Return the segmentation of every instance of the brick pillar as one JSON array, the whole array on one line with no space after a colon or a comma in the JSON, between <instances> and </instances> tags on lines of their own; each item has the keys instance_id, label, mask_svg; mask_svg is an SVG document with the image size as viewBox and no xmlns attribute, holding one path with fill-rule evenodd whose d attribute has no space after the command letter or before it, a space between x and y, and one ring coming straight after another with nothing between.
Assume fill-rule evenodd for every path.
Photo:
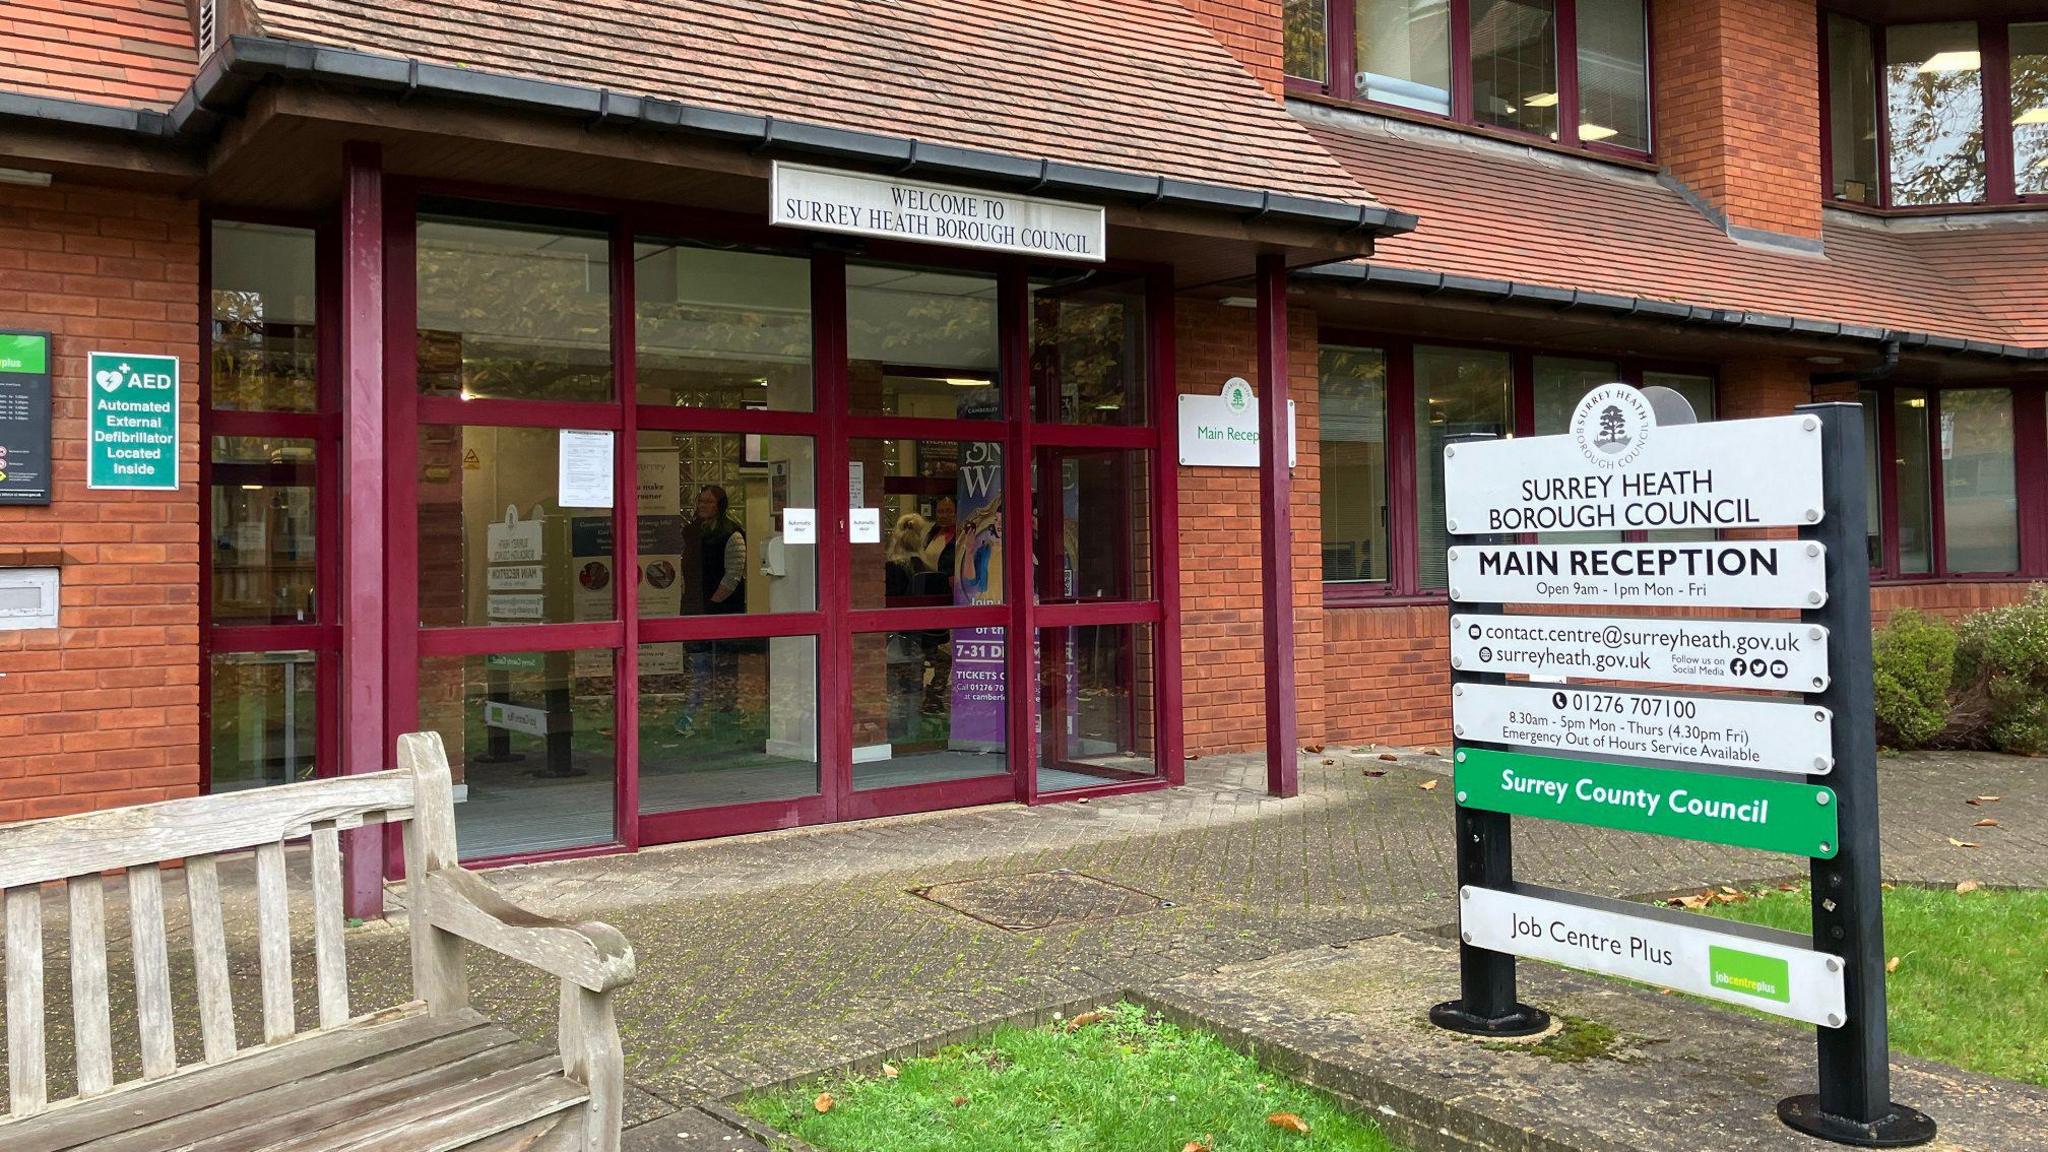
<instances>
[{"instance_id":1,"label":"brick pillar","mask_svg":"<svg viewBox=\"0 0 2048 1152\"><path fill-rule=\"evenodd\" d=\"M1790 414L1796 406L1813 401L1810 373L1816 369L1801 359L1746 359L1726 362L1719 373L1717 419L1728 420Z\"/></svg>"},{"instance_id":2,"label":"brick pillar","mask_svg":"<svg viewBox=\"0 0 2048 1152\"><path fill-rule=\"evenodd\" d=\"M53 499L49 506L0 506L0 564L56 564L62 584L57 629L0 631L0 823L195 795L199 785L199 343L199 213L193 200L83 187L60 176L50 188L0 187L0 328L51 332ZM93 350L176 356L180 362L178 489L161 493L87 488L87 357Z\"/></svg>"},{"instance_id":3,"label":"brick pillar","mask_svg":"<svg viewBox=\"0 0 2048 1152\"><path fill-rule=\"evenodd\" d=\"M1791 242L1818 243L1821 219L1818 36L1814 5L1790 0L1659 0L1652 8L1657 155L1672 175L1721 217L1732 235L1762 234Z\"/></svg>"}]
</instances>

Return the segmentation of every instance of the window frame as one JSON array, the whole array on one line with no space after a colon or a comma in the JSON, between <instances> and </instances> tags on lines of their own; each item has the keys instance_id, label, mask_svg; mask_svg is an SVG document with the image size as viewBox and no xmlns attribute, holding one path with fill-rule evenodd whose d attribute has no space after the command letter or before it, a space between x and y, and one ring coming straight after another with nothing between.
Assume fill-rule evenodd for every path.
<instances>
[{"instance_id":1,"label":"window frame","mask_svg":"<svg viewBox=\"0 0 2048 1152\"><path fill-rule=\"evenodd\" d=\"M2014 380L1995 380L1958 385L1908 379L1879 381L1861 386L1877 395L1877 426L1865 428L1865 436L1878 436L1880 563L1869 570L1872 581L1884 584L1910 584L1934 582L2007 582L2048 576L2048 496L2048 386ZM2005 390L2011 394L2015 431L2013 452L2017 502L2018 568L2008 571L1956 571L1949 565L1943 464L1939 444L1943 394L1983 390ZM1926 392L1925 424L1930 447L1926 487L1929 504L1929 571L1922 573L1901 571L1897 452L1896 392L1900 388ZM2032 438L2024 433L2029 427L2042 433Z\"/></svg>"},{"instance_id":2,"label":"window frame","mask_svg":"<svg viewBox=\"0 0 2048 1152\"><path fill-rule=\"evenodd\" d=\"M1716 365L1693 361L1607 355L1585 351L1479 341L1463 341L1350 329L1321 329L1318 345L1380 350L1386 356L1386 384L1388 528L1388 578L1383 581L1321 581L1326 608L1446 604L1447 588L1423 588L1420 579L1420 519L1424 511L1417 504L1414 353L1418 346L1508 354L1510 421L1515 436L1534 436L1534 362L1539 357L1608 360L1616 364L1618 380L1640 388L1645 373L1669 373L1699 376L1709 379L1717 415L1722 405L1720 374ZM1321 382L1318 370L1318 413Z\"/></svg>"},{"instance_id":3,"label":"window frame","mask_svg":"<svg viewBox=\"0 0 2048 1152\"><path fill-rule=\"evenodd\" d=\"M1320 96L1401 118L1453 126L1462 131L1549 148L1644 163L1654 162L1657 154L1656 85L1657 69L1649 0L1644 0L1644 91L1650 131L1650 148L1639 150L1578 138L1581 115L1577 19L1578 0L1554 0L1556 65L1558 80L1558 134L1555 140L1543 134L1502 127L1479 120L1474 113L1470 31L1471 0L1447 0L1450 101L1448 116L1366 98L1356 90L1355 0L1326 0L1324 10L1325 82L1284 75L1285 88L1289 94Z\"/></svg>"},{"instance_id":4,"label":"window frame","mask_svg":"<svg viewBox=\"0 0 2048 1152\"><path fill-rule=\"evenodd\" d=\"M2027 18L1963 17L1951 21L1907 20L1887 23L1870 20L1822 3L1817 10L1821 193L1824 204L1855 210L1902 214L1943 214L1958 210L2002 208L2048 204L2048 193L2018 194L2011 115L2012 90L2009 30L2012 25L2048 22L2048 15ZM1886 94L1886 32L1890 27L1945 22L1970 23L1977 27L1985 182L1985 199L1922 205L1899 205L1892 203L1889 104ZM1877 139L1875 204L1836 198L1832 141L1832 110L1833 96L1828 26L1831 16L1861 25L1871 38L1873 71L1869 78L1876 96Z\"/></svg>"}]
</instances>

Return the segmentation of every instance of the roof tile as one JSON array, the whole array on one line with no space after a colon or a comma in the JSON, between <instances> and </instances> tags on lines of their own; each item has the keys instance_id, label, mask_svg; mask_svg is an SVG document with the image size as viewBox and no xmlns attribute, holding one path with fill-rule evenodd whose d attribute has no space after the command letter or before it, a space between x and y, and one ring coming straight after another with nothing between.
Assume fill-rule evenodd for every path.
<instances>
[{"instance_id":1,"label":"roof tile","mask_svg":"<svg viewBox=\"0 0 2048 1152\"><path fill-rule=\"evenodd\" d=\"M185 0L7 0L0 4L0 43L8 44L12 57L0 72L0 91L165 110L182 95L195 73L197 58Z\"/></svg>"}]
</instances>

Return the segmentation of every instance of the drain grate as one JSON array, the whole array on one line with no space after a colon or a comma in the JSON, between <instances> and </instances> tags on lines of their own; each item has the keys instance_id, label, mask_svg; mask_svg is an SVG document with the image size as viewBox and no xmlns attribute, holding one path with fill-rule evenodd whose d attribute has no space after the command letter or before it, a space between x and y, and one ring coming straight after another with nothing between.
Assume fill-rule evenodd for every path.
<instances>
[{"instance_id":1,"label":"drain grate","mask_svg":"<svg viewBox=\"0 0 2048 1152\"><path fill-rule=\"evenodd\" d=\"M1104 920L1172 907L1174 903L1139 890L1065 869L955 882L911 889L911 893L967 916L1008 931L1028 931L1071 923Z\"/></svg>"}]
</instances>

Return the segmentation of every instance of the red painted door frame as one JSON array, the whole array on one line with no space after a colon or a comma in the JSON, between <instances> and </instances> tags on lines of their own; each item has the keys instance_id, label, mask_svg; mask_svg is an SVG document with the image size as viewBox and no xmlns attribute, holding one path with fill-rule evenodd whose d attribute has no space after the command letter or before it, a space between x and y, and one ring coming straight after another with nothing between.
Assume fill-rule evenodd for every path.
<instances>
[{"instance_id":1,"label":"red painted door frame","mask_svg":"<svg viewBox=\"0 0 2048 1152\"><path fill-rule=\"evenodd\" d=\"M352 151L355 201L344 206L343 259L353 282L369 267L374 283L348 285L347 308L374 306L376 340L344 325L344 416L353 449L373 444L388 468L374 499L352 486L345 488L356 541L370 539L361 526L375 523L383 544L372 550L385 596L374 606L349 598L350 619L379 620L382 668L374 732L353 700L346 719L360 748L418 727L419 658L563 647L616 648L620 703L614 843L489 861L485 863L587 855L676 840L1008 800L1037 803L1037 629L1070 625L1142 623L1154 628L1156 753L1160 778L1061 792L1062 799L1178 784L1183 780L1173 426L1172 287L1167 269L1145 269L1152 418L1144 427L1108 428L1043 423L1027 408L1031 363L1030 269L1021 261L879 244L873 259L990 271L998 277L1000 361L1009 394L1002 422L846 416L845 256L801 236L720 217L699 229L810 256L814 320L814 400L811 413L772 413L636 406L634 388L633 246L636 235L674 233L672 211L470 186L381 178L373 149ZM637 486L629 481L638 429L808 436L817 466L819 607L814 612L728 618L638 619L635 582L622 580L616 620L589 623L485 627L421 629L417 588L416 468L418 429L425 422L617 429L620 457L614 533L622 563L632 562ZM910 609L854 611L847 602L850 557L847 473L851 438L998 439L1005 448L1006 525L1009 602L1001 607L916 608L919 627L1003 624L1010 686L1010 771L990 777L861 791L852 788L851 650L857 633L889 630ZM417 202L426 193L612 215L613 356L619 395L604 404L461 400L416 394L414 234ZM812 635L818 646L820 791L799 798L641 816L638 810L635 670L640 643ZM1151 453L1156 587L1149 600L1039 606L1031 593L1032 446L1041 439L1057 446L1139 448ZM364 395L355 365L378 364L376 390ZM384 854L388 875L403 871L395 841ZM349 546L351 565L371 558Z\"/></svg>"},{"instance_id":2,"label":"red painted door frame","mask_svg":"<svg viewBox=\"0 0 2048 1152\"><path fill-rule=\"evenodd\" d=\"M1290 797L1298 794L1298 731L1293 591L1292 528L1288 458L1290 376L1286 306L1287 271L1281 254L1260 254L1256 272L1258 382L1260 433L1260 502L1263 573L1263 626L1266 720L1267 791L1273 796Z\"/></svg>"}]
</instances>

